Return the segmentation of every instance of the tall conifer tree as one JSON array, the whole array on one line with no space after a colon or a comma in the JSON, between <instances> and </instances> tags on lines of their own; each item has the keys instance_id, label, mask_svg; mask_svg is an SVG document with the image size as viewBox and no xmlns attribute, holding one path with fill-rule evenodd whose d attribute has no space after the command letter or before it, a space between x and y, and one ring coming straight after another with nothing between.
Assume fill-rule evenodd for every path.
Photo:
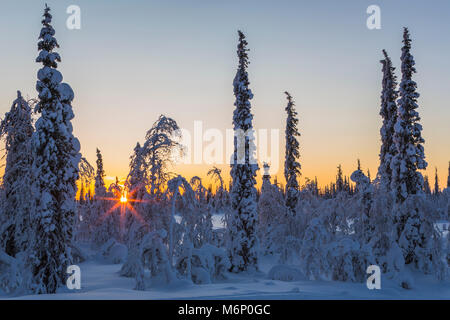
<instances>
[{"instance_id":1,"label":"tall conifer tree","mask_svg":"<svg viewBox=\"0 0 450 320\"><path fill-rule=\"evenodd\" d=\"M297 113L294 107L295 105L291 95L287 92L285 92L288 102L288 103L285 109L287 113L285 136L286 143L285 150L285 162L284 173L286 181L286 206L292 215L295 215L295 209L298 201L299 189L298 178L301 174L300 170L301 166L297 159L300 157L298 138L300 134L297 127L298 121Z\"/></svg>"},{"instance_id":2,"label":"tall conifer tree","mask_svg":"<svg viewBox=\"0 0 450 320\"><path fill-rule=\"evenodd\" d=\"M234 142L234 150L231 168L232 186L231 190L232 214L228 227L229 234L228 251L231 261L231 272L237 272L248 270L253 270L258 268L258 244L257 229L258 216L257 218L255 178L258 167L253 155L255 148L254 144L251 108L250 100L254 97L249 87L249 83L247 69L249 63L248 58L247 42L243 33L238 30L239 40L237 53L239 60L238 69L233 83L236 100L234 104L236 107L233 114L233 125L235 133Z\"/></svg>"},{"instance_id":3,"label":"tall conifer tree","mask_svg":"<svg viewBox=\"0 0 450 320\"><path fill-rule=\"evenodd\" d=\"M440 191L439 190L439 182L437 168L435 168L435 177L434 190L434 194L437 195L438 195Z\"/></svg>"},{"instance_id":4,"label":"tall conifer tree","mask_svg":"<svg viewBox=\"0 0 450 320\"><path fill-rule=\"evenodd\" d=\"M397 120L394 129L393 141L395 144L397 151L391 162L391 167L393 176L391 184L391 188L395 195L397 202L403 202L410 195L423 191L423 179L422 175L418 170L426 169L427 165L425 158L423 143L425 142L421 134L422 129L419 114L416 110L418 108L417 99L420 95L416 90L417 86L416 82L412 80L413 73L416 73L414 58L410 52L411 46L411 41L408 29L404 28L403 41L404 45L402 49L401 63L402 79L400 85L400 97L398 100L398 111Z\"/></svg>"},{"instance_id":5,"label":"tall conifer tree","mask_svg":"<svg viewBox=\"0 0 450 320\"><path fill-rule=\"evenodd\" d=\"M447 188L450 188L450 162L449 160L448 175L447 184Z\"/></svg>"},{"instance_id":6,"label":"tall conifer tree","mask_svg":"<svg viewBox=\"0 0 450 320\"><path fill-rule=\"evenodd\" d=\"M429 269L430 263L435 263L438 258L429 251L432 247L430 241L435 237L433 223L428 213L423 208L422 197L424 186L424 178L418 170L424 170L427 166L423 146L424 140L421 135L422 128L419 117L417 99L419 95L416 90L417 84L412 79L412 75L416 72L414 59L411 53L411 41L408 29L404 27L401 61L402 78L399 92L397 121L395 125L393 138L397 151L391 162L392 176L391 188L395 201L395 223L397 231L397 241L403 253L406 265L413 263L422 270Z\"/></svg>"},{"instance_id":7,"label":"tall conifer tree","mask_svg":"<svg viewBox=\"0 0 450 320\"><path fill-rule=\"evenodd\" d=\"M101 152L97 147L96 152L97 158L96 163L97 167L95 179L95 195L102 197L106 196L106 189L104 180L105 174L105 172L103 166L103 160Z\"/></svg>"},{"instance_id":8,"label":"tall conifer tree","mask_svg":"<svg viewBox=\"0 0 450 320\"><path fill-rule=\"evenodd\" d=\"M380 164L378 170L378 175L382 189L386 191L390 190L390 187L392 179L392 170L390 166L392 159L397 153L395 144L393 143L394 127L397 121L397 106L396 101L398 97L398 93L396 89L397 83L395 73L395 69L392 65L392 61L385 50L383 50L384 59L380 61L383 65L382 70L383 74L381 100L381 106L380 115L382 116L383 122L380 132L381 137Z\"/></svg>"},{"instance_id":9,"label":"tall conifer tree","mask_svg":"<svg viewBox=\"0 0 450 320\"><path fill-rule=\"evenodd\" d=\"M36 86L39 96L39 101L35 107L40 116L36 123L36 130L32 137L33 141L34 155L33 172L35 180L33 187L33 195L35 200L34 227L34 240L31 246L31 262L33 277L32 289L37 293L55 293L58 287L65 282L67 267L72 264L71 244L76 207L75 202L76 188L76 182L78 178L78 164L81 158L79 141L73 136L71 121L74 117L71 104L74 94L70 86L62 82L63 76L57 69L57 62L61 61L59 54L53 51L59 45L54 37L55 31L51 25L52 16L49 9L46 5L38 45L40 51L36 61L42 63L43 67L38 71L38 80Z\"/></svg>"}]
</instances>

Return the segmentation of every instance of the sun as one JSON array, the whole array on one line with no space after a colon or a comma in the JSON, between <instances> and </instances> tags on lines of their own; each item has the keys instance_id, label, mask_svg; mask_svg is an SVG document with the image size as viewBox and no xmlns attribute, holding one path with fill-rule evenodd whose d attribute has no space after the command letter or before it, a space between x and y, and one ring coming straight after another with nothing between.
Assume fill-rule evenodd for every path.
<instances>
[{"instance_id":1,"label":"sun","mask_svg":"<svg viewBox=\"0 0 450 320\"><path fill-rule=\"evenodd\" d=\"M114 202L116 203L111 207L98 218L98 223L102 223L109 216L115 213L119 213L120 221L120 229L123 233L125 229L125 225L127 214L130 214L136 219L143 225L148 225L138 212L133 208L132 203L137 202L139 203L144 202L148 202L144 200L139 200L133 199L132 195L130 199L127 198L128 193L133 194L133 192L127 192L129 191L124 190L120 197L112 197L110 198L106 197L101 199Z\"/></svg>"}]
</instances>

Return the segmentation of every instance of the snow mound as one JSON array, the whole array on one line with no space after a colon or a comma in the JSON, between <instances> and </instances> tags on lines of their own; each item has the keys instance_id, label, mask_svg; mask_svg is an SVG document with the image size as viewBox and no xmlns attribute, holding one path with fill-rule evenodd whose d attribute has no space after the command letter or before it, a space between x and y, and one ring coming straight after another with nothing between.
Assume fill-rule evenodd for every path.
<instances>
[{"instance_id":1,"label":"snow mound","mask_svg":"<svg viewBox=\"0 0 450 320\"><path fill-rule=\"evenodd\" d=\"M71 247L71 253L74 260L74 263L79 264L77 263L81 263L87 260L88 256L80 247L74 244L72 244Z\"/></svg>"},{"instance_id":2,"label":"snow mound","mask_svg":"<svg viewBox=\"0 0 450 320\"><path fill-rule=\"evenodd\" d=\"M16 259L8 255L4 252L0 250L0 292L10 293L15 291L16 289L20 287L21 281L20 269L18 263Z\"/></svg>"},{"instance_id":3,"label":"snow mound","mask_svg":"<svg viewBox=\"0 0 450 320\"><path fill-rule=\"evenodd\" d=\"M102 246L101 250L101 254L103 258L107 261L111 263L117 264L124 263L126 259L128 254L128 250L126 246L117 242L115 239L110 239Z\"/></svg>"},{"instance_id":4,"label":"snow mound","mask_svg":"<svg viewBox=\"0 0 450 320\"><path fill-rule=\"evenodd\" d=\"M273 267L272 267L269 272L268 274L268 278L272 280L278 280L287 282L298 281L307 280L306 276L305 276L301 270L293 266L283 265L277 265Z\"/></svg>"},{"instance_id":5,"label":"snow mound","mask_svg":"<svg viewBox=\"0 0 450 320\"><path fill-rule=\"evenodd\" d=\"M396 284L404 289L410 290L415 288L415 282L413 274L407 267L402 270L403 271L396 274L393 280L394 280Z\"/></svg>"}]
</instances>

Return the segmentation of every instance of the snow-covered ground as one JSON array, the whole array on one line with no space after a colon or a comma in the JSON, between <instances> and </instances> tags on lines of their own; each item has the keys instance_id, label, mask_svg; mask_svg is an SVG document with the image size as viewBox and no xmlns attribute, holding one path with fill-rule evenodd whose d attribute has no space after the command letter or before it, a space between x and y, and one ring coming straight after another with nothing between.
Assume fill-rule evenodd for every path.
<instances>
[{"instance_id":1,"label":"snow-covered ground","mask_svg":"<svg viewBox=\"0 0 450 320\"><path fill-rule=\"evenodd\" d=\"M392 282L382 280L381 290L369 290L364 283L349 283L325 281L306 281L286 282L267 279L267 273L272 264L267 260L263 260L261 266L262 272L257 275L239 275L229 274L228 279L220 283L197 285L181 281L175 284L163 287L150 288L145 291L139 291L133 290L135 283L134 279L120 277L118 273L121 268L121 264L105 264L98 260L94 259L80 264L82 276L82 289L70 291L66 289L56 295L39 295L15 297L2 297L9 299L94 299L196 299L450 299L450 283L437 281L431 277L418 276L415 280L414 288L409 290L403 289Z\"/></svg>"},{"instance_id":2,"label":"snow-covered ground","mask_svg":"<svg viewBox=\"0 0 450 320\"><path fill-rule=\"evenodd\" d=\"M74 290L62 289L60 293L52 295L6 296L0 294L0 299L84 299L90 300L103 299L227 299L281 299L286 300L291 299L443 299L450 300L450 281L440 282L432 276L425 276L421 274L412 274L413 282L413 288L408 290L400 287L397 283L382 277L381 290L369 290L365 283L355 283L331 281L299 281L287 282L269 279L268 272L276 263L273 258L261 258L260 265L261 272L257 274L227 274L227 279L217 283L198 285L182 280L172 284L158 287L151 287L144 291L134 290L135 284L134 278L127 278L119 276L120 264L110 264L87 246L83 246L84 254L89 257L87 261L79 264L81 271L81 290ZM223 228L222 215L214 215L213 220L214 229ZM444 231L443 225L449 221L441 221L438 225Z\"/></svg>"}]
</instances>

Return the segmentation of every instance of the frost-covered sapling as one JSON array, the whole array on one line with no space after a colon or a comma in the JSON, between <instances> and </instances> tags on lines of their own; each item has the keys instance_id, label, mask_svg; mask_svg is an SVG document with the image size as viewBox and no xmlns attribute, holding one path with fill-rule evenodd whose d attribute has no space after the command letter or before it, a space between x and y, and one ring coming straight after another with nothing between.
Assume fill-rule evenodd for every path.
<instances>
[{"instance_id":1,"label":"frost-covered sapling","mask_svg":"<svg viewBox=\"0 0 450 320\"><path fill-rule=\"evenodd\" d=\"M15 257L16 254L26 249L29 245L31 224L30 218L33 204L30 198L32 179L32 164L33 158L31 150L31 138L34 130L31 117L31 109L18 90L17 96L12 105L10 111L6 113L4 118L0 124L0 137L5 140L6 161L2 187L0 190L0 250L4 250L6 254Z\"/></svg>"}]
</instances>

